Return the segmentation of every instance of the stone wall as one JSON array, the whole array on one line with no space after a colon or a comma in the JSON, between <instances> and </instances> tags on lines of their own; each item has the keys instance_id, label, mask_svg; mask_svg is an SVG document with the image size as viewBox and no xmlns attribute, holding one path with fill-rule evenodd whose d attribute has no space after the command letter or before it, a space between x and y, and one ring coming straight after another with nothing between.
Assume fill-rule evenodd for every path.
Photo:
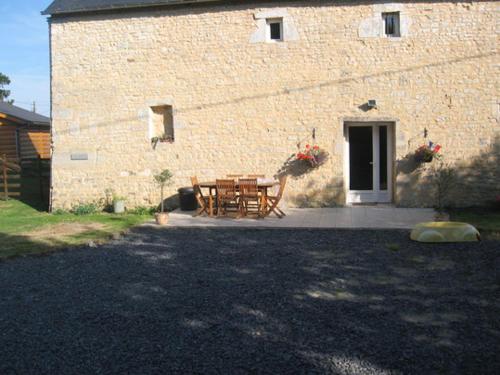
<instances>
[{"instance_id":1,"label":"stone wall","mask_svg":"<svg viewBox=\"0 0 500 375\"><path fill-rule=\"evenodd\" d=\"M394 202L405 207L434 205L426 167L408 166L406 156L428 139L442 144L444 160L459 169L463 175L475 175L475 182L453 200L455 205L472 205L491 200L498 192L500 181L498 170L478 172L476 161L493 155L499 144L498 57L498 2L439 2L393 3L306 1L166 8L90 15L57 17L51 19L53 131L53 208L68 207L75 203L100 199L108 187L128 197L128 206L158 204L159 196L151 175L165 168L171 169L176 178L168 193L174 194L178 187L190 185L189 176L197 175L200 180L214 179L230 173L263 173L274 176L287 159L308 143L317 143L331 154L325 165L305 175L289 180L286 196L288 204L313 206L345 204L344 164L345 154L344 121L348 119L390 120L395 122L395 153ZM171 105L173 109L175 141L151 145L151 106ZM269 43L261 36L262 16L284 14L286 33L284 42ZM382 37L381 11L401 11L401 38ZM367 99L377 99L377 108L369 110L366 106Z\"/></svg>"}]
</instances>

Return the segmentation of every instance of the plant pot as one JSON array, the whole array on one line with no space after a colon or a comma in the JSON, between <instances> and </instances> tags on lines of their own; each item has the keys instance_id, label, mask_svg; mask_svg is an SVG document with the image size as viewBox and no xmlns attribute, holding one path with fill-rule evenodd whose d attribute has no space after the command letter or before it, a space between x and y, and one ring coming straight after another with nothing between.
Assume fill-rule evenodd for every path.
<instances>
[{"instance_id":1,"label":"plant pot","mask_svg":"<svg viewBox=\"0 0 500 375\"><path fill-rule=\"evenodd\" d=\"M160 212L155 214L156 223L163 226L168 224L168 220L169 218L168 213L164 212Z\"/></svg>"},{"instance_id":2,"label":"plant pot","mask_svg":"<svg viewBox=\"0 0 500 375\"><path fill-rule=\"evenodd\" d=\"M113 212L116 213L124 213L125 211L125 201L121 200L118 200L113 202Z\"/></svg>"}]
</instances>

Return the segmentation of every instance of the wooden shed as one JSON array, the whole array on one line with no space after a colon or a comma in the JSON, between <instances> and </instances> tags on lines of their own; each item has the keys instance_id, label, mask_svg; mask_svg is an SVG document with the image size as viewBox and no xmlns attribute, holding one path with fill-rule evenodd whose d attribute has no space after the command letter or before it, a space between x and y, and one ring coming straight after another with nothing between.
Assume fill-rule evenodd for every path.
<instances>
[{"instance_id":1,"label":"wooden shed","mask_svg":"<svg viewBox=\"0 0 500 375\"><path fill-rule=\"evenodd\" d=\"M6 155L9 160L20 162L27 159L35 159L39 157L42 159L50 159L50 119L44 116L21 108L5 102L0 101L0 156Z\"/></svg>"},{"instance_id":2,"label":"wooden shed","mask_svg":"<svg viewBox=\"0 0 500 375\"><path fill-rule=\"evenodd\" d=\"M50 129L50 118L26 110L5 102L0 101L0 166L2 170L0 178L0 188L2 198L16 198L28 202L38 202L36 207L46 207L49 199L50 181L50 162L51 152Z\"/></svg>"}]
</instances>

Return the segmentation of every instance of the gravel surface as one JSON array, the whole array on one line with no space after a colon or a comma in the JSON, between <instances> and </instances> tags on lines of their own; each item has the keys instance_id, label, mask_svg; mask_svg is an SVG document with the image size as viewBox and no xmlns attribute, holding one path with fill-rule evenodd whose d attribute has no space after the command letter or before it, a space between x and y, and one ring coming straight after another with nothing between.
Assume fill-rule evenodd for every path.
<instances>
[{"instance_id":1,"label":"gravel surface","mask_svg":"<svg viewBox=\"0 0 500 375\"><path fill-rule=\"evenodd\" d=\"M407 231L210 229L161 229L142 227L103 247L75 249L41 257L19 258L0 263L0 374L153 374L176 373L210 374L285 373L383 374L500 374L500 328L500 242L428 245L409 242Z\"/></svg>"}]
</instances>

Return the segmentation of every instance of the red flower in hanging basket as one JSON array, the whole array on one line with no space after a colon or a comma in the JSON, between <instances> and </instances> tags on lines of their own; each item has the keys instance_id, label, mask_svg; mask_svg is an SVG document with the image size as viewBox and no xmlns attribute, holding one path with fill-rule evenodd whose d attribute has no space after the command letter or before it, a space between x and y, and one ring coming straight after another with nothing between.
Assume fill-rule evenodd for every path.
<instances>
[{"instance_id":1,"label":"red flower in hanging basket","mask_svg":"<svg viewBox=\"0 0 500 375\"><path fill-rule=\"evenodd\" d=\"M430 141L428 145L421 145L415 152L415 158L417 162L423 162L427 163L431 162L434 158L439 159L442 157L439 153L442 147L438 144L434 144L434 143Z\"/></svg>"},{"instance_id":2,"label":"red flower in hanging basket","mask_svg":"<svg viewBox=\"0 0 500 375\"><path fill-rule=\"evenodd\" d=\"M313 168L323 164L325 160L326 162L327 154L325 151L321 150L319 146L315 145L312 148L309 144L305 146L305 150L296 154L297 160L305 160L309 162Z\"/></svg>"}]
</instances>

